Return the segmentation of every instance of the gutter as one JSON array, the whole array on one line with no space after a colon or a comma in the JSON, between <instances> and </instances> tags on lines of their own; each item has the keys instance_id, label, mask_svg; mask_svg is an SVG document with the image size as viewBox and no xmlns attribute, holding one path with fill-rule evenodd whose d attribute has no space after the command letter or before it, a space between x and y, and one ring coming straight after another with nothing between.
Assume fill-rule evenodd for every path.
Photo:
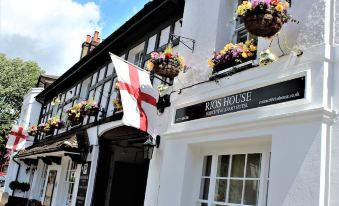
<instances>
[{"instance_id":1,"label":"gutter","mask_svg":"<svg viewBox=\"0 0 339 206\"><path fill-rule=\"evenodd\" d=\"M18 163L18 168L15 180L16 182L18 179L18 178L21 166L21 162L20 164L18 161L17 162L13 156L13 160L17 165ZM12 192L12 196L14 196L14 189Z\"/></svg>"}]
</instances>

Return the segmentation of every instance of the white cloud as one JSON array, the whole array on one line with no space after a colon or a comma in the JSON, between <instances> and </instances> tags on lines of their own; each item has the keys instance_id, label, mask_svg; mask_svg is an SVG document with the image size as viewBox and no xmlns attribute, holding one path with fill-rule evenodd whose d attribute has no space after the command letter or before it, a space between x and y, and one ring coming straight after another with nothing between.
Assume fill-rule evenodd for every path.
<instances>
[{"instance_id":1,"label":"white cloud","mask_svg":"<svg viewBox=\"0 0 339 206\"><path fill-rule=\"evenodd\" d=\"M100 17L100 11L98 6L92 2L84 4L77 3L72 0L0 0L0 36L1 40L0 49L0 53L4 53L10 57L18 57L27 60L37 61L42 68L49 74L62 74L78 61L80 56L81 45L86 38L87 34L93 35L94 30L101 30L99 25Z\"/></svg>"}]
</instances>

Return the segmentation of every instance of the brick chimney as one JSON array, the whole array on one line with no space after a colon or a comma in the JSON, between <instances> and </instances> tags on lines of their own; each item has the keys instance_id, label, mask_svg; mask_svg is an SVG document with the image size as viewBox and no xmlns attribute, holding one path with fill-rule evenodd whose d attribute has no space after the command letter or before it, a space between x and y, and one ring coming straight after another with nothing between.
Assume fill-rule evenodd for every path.
<instances>
[{"instance_id":1,"label":"brick chimney","mask_svg":"<svg viewBox=\"0 0 339 206\"><path fill-rule=\"evenodd\" d=\"M82 47L80 59L87 55L88 54L100 43L99 32L97 31L95 31L93 37L92 37L89 35L87 35L86 40L82 45Z\"/></svg>"}]
</instances>

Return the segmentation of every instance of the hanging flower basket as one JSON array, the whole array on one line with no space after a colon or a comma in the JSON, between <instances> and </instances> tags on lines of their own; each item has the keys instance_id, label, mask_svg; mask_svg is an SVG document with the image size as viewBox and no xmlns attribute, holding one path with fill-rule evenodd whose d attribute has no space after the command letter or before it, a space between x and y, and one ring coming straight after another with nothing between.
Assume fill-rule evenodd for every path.
<instances>
[{"instance_id":1,"label":"hanging flower basket","mask_svg":"<svg viewBox=\"0 0 339 206\"><path fill-rule=\"evenodd\" d=\"M290 7L288 2L283 3L278 0L252 0L250 1L245 1L238 7L237 12L237 16L243 18L245 26L249 33L256 36L267 37L271 37L281 30L283 24L287 22L291 18L287 13L287 9Z\"/></svg>"},{"instance_id":2,"label":"hanging flower basket","mask_svg":"<svg viewBox=\"0 0 339 206\"><path fill-rule=\"evenodd\" d=\"M83 104L81 103L77 103L71 108L66 111L67 115L67 119L72 127L81 123L82 123L83 119L83 113L84 115L83 108Z\"/></svg>"},{"instance_id":3,"label":"hanging flower basket","mask_svg":"<svg viewBox=\"0 0 339 206\"><path fill-rule=\"evenodd\" d=\"M54 128L51 128L49 124L47 123L42 123L38 125L38 131L39 131L46 134L46 135L50 135L54 133Z\"/></svg>"},{"instance_id":4,"label":"hanging flower basket","mask_svg":"<svg viewBox=\"0 0 339 206\"><path fill-rule=\"evenodd\" d=\"M84 117L80 115L80 116L69 117L68 119L70 124L72 127L80 124L83 122Z\"/></svg>"},{"instance_id":5,"label":"hanging flower basket","mask_svg":"<svg viewBox=\"0 0 339 206\"><path fill-rule=\"evenodd\" d=\"M60 120L61 119L57 116L53 117L49 119L48 118L47 124L49 125L50 129L54 130L55 129L61 129L65 127L65 125L64 121Z\"/></svg>"},{"instance_id":6,"label":"hanging flower basket","mask_svg":"<svg viewBox=\"0 0 339 206\"><path fill-rule=\"evenodd\" d=\"M220 71L251 60L254 60L256 57L257 48L254 39L247 41L244 43L234 44L230 43L225 46L224 49L219 52L214 52L214 56L210 59L209 58L208 63L209 67L213 69L213 73Z\"/></svg>"},{"instance_id":7,"label":"hanging flower basket","mask_svg":"<svg viewBox=\"0 0 339 206\"><path fill-rule=\"evenodd\" d=\"M154 66L154 72L160 76L168 78L173 78L179 75L180 71L178 67L170 62L163 62L162 64L158 66Z\"/></svg>"},{"instance_id":8,"label":"hanging flower basket","mask_svg":"<svg viewBox=\"0 0 339 206\"><path fill-rule=\"evenodd\" d=\"M28 135L31 136L36 136L39 132L38 127L35 125L31 126L27 131Z\"/></svg>"},{"instance_id":9,"label":"hanging flower basket","mask_svg":"<svg viewBox=\"0 0 339 206\"><path fill-rule=\"evenodd\" d=\"M167 78L173 78L179 75L180 71L182 71L186 68L184 61L183 57L182 57L177 54L173 54L171 45L169 45L163 53L152 52L151 55L151 59L147 62L147 66L148 70L152 71L152 70L158 75Z\"/></svg>"},{"instance_id":10,"label":"hanging flower basket","mask_svg":"<svg viewBox=\"0 0 339 206\"><path fill-rule=\"evenodd\" d=\"M86 100L88 101L84 101L81 103L82 105L81 111L82 115L95 116L97 116L100 110L100 108L96 102L93 101L95 100Z\"/></svg>"}]
</instances>

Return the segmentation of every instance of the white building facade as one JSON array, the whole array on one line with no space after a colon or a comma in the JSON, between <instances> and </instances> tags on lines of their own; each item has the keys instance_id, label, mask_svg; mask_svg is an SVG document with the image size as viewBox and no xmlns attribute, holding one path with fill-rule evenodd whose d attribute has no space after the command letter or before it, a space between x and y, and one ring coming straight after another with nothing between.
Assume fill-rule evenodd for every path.
<instances>
[{"instance_id":1,"label":"white building facade","mask_svg":"<svg viewBox=\"0 0 339 206\"><path fill-rule=\"evenodd\" d=\"M337 114L338 106L337 83L338 73L336 66L338 61L337 48L337 8L339 4L337 1L292 1L289 13L301 23L297 24L290 23L285 24L279 34L282 49L286 54L273 63L264 67L258 66L230 76L182 90L180 94L172 94L171 101L172 105L168 129L162 137L166 139L159 184L159 195L157 199L150 200L148 205L197 205L201 206L232 205L338 205L338 179L336 174L338 170L336 161L338 157L337 126ZM209 51L219 50L228 42L236 41L235 23L231 21L238 2L218 0L212 2L186 0L183 20L182 35L196 40L196 47L193 54L180 44L179 54L185 54L188 65L192 66L192 70L180 75L174 86L178 88L207 80L209 71L205 62L210 56ZM280 97L280 91L286 89L292 92L293 85L287 82L298 78L306 81L300 85L300 90L305 92L303 98L244 110L225 106L228 102L222 102L220 107L213 100L229 101L232 95L249 93L254 96L258 88L272 89L267 100L274 102ZM193 111L205 110L203 114L212 117L203 117L195 119L187 113L180 115L180 109L204 103L203 106ZM259 37L258 44L258 51L266 49L270 41ZM295 57L287 48L295 48L303 49L303 56ZM276 36L272 44L272 51L277 55L281 55ZM220 109L230 109L229 113L221 115L212 115ZM286 83L281 89L273 90L272 84ZM178 122L176 117L187 118L187 121Z\"/></svg>"},{"instance_id":2,"label":"white building facade","mask_svg":"<svg viewBox=\"0 0 339 206\"><path fill-rule=\"evenodd\" d=\"M31 172L35 170L34 168L27 165L16 162L13 159L17 152L13 152L10 159L4 189L4 193L7 193L9 195L13 195L19 197L27 197L28 193L17 191L13 191L8 187L11 182L16 180L20 182L31 182ZM31 124L38 121L41 108L41 104L35 101L35 96L41 92L44 88L31 88L24 97L23 104L22 104L20 116L18 120L18 124L26 130L31 126ZM29 137L25 143L24 148L28 147L32 145L35 137ZM17 170L20 166L20 171Z\"/></svg>"}]
</instances>

